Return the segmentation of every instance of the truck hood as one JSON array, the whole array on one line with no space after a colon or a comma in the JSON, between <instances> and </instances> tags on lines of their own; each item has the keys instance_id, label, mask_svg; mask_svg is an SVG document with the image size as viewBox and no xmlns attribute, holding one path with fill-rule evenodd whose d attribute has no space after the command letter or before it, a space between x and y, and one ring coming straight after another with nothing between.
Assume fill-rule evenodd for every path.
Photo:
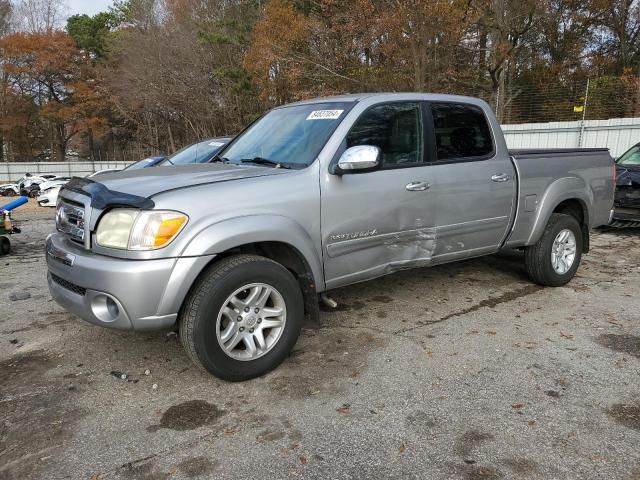
<instances>
[{"instance_id":1,"label":"truck hood","mask_svg":"<svg viewBox=\"0 0 640 480\"><path fill-rule=\"evenodd\" d=\"M154 195L170 190L241 179L288 173L285 169L255 166L242 166L231 164L214 163L212 164L196 164L160 167L130 171L119 172L101 175L96 181L102 184L110 190L126 193L148 198Z\"/></svg>"},{"instance_id":2,"label":"truck hood","mask_svg":"<svg viewBox=\"0 0 640 480\"><path fill-rule=\"evenodd\" d=\"M92 205L96 208L104 208L108 206L133 206L139 208L153 208L153 203L150 199L155 195L172 190L194 187L202 185L259 177L286 174L292 170L268 167L216 163L214 164L199 164L159 167L105 174L92 178L75 178L65 185L65 190L76 191L90 196Z\"/></svg>"}]
</instances>

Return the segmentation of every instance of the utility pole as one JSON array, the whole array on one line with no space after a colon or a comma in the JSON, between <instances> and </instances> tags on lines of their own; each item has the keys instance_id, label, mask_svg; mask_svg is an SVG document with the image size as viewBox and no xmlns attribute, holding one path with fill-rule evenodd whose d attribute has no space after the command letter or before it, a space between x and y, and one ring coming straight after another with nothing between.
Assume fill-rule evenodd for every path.
<instances>
[{"instance_id":1,"label":"utility pole","mask_svg":"<svg viewBox=\"0 0 640 480\"><path fill-rule=\"evenodd\" d=\"M583 143L585 127L586 115L588 98L590 82L590 80L588 77L587 81L584 99L583 107L581 124L579 137L578 142L578 148L581 148Z\"/></svg>"}]
</instances>

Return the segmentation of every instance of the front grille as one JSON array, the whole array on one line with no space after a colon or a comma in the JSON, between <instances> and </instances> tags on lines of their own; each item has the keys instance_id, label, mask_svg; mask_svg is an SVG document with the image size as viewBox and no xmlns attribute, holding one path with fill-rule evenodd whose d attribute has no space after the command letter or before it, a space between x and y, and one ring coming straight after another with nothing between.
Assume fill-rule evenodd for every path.
<instances>
[{"instance_id":1,"label":"front grille","mask_svg":"<svg viewBox=\"0 0 640 480\"><path fill-rule=\"evenodd\" d=\"M70 236L71 239L79 243L84 243L85 231L85 210L83 206L64 200L59 205L56 212L56 226L57 230Z\"/></svg>"},{"instance_id":2,"label":"front grille","mask_svg":"<svg viewBox=\"0 0 640 480\"><path fill-rule=\"evenodd\" d=\"M83 296L86 294L86 288L79 286L60 277L52 273L51 272L51 277L54 282L66 289L76 294Z\"/></svg>"}]
</instances>

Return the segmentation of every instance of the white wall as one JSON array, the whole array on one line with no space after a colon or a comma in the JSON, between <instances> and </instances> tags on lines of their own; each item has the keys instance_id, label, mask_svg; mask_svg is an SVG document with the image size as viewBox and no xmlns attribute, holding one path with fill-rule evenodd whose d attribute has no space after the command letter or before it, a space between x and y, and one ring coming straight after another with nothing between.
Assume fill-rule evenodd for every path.
<instances>
[{"instance_id":1,"label":"white wall","mask_svg":"<svg viewBox=\"0 0 640 480\"><path fill-rule=\"evenodd\" d=\"M508 147L513 149L520 148L582 148L594 147L609 148L612 156L618 157L634 144L640 142L640 118L623 118L625 119L589 120L585 122L583 136L580 143L581 121L521 124L515 125L503 125L502 127Z\"/></svg>"},{"instance_id":2,"label":"white wall","mask_svg":"<svg viewBox=\"0 0 640 480\"><path fill-rule=\"evenodd\" d=\"M72 162L30 162L0 163L0 183L5 182L12 182L18 180L28 172L34 174L54 174L60 176L78 176L82 177L103 169L115 168L120 169L125 167L132 162L92 162L74 161Z\"/></svg>"}]
</instances>

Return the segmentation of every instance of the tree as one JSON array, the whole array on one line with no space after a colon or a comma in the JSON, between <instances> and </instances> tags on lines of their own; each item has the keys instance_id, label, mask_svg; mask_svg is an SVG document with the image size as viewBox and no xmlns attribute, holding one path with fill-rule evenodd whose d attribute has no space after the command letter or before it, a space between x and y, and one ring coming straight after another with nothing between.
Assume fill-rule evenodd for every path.
<instances>
[{"instance_id":1,"label":"tree","mask_svg":"<svg viewBox=\"0 0 640 480\"><path fill-rule=\"evenodd\" d=\"M252 44L245 55L245 66L252 75L261 93L261 98L265 103L275 105L301 98L308 88L305 64L309 59L308 41L311 30L311 26L304 14L297 12L292 2L285 0L271 0L266 4L263 19L256 24ZM286 24L286 28L281 27Z\"/></svg>"},{"instance_id":2,"label":"tree","mask_svg":"<svg viewBox=\"0 0 640 480\"><path fill-rule=\"evenodd\" d=\"M50 33L60 27L63 21L66 9L66 4L64 0L17 0L15 5L15 16L21 30L31 33Z\"/></svg>"},{"instance_id":3,"label":"tree","mask_svg":"<svg viewBox=\"0 0 640 480\"><path fill-rule=\"evenodd\" d=\"M69 36L63 32L29 34L17 33L7 36L0 40L0 54L4 60L3 68L7 77L8 86L14 95L30 99L37 110L39 118L46 123L50 132L50 141L59 161L65 160L67 146L70 139L81 131L101 126L102 102L97 90L90 60L88 55L79 51Z\"/></svg>"},{"instance_id":4,"label":"tree","mask_svg":"<svg viewBox=\"0 0 640 480\"><path fill-rule=\"evenodd\" d=\"M386 57L393 60L396 72L405 70L408 76L405 88L417 91L444 91L451 90L454 79L460 79L460 75L451 76L454 71L464 68L458 57L468 23L469 5L467 1L431 0L410 0L406 1L392 0L385 13L386 22L389 39L385 44Z\"/></svg>"},{"instance_id":5,"label":"tree","mask_svg":"<svg viewBox=\"0 0 640 480\"><path fill-rule=\"evenodd\" d=\"M475 11L476 20L473 25L473 29L478 33L478 47L484 72L478 73L488 74L490 82L490 101L500 119L502 118L504 107L511 99L505 98L505 85L516 68L517 58L531 43L536 33L536 28L540 18L544 13L543 4L537 0L472 0L472 7Z\"/></svg>"},{"instance_id":6,"label":"tree","mask_svg":"<svg viewBox=\"0 0 640 480\"><path fill-rule=\"evenodd\" d=\"M603 40L596 49L601 61L605 64L609 63L618 75L622 75L626 69L631 68L640 76L640 0L593 0L591 8L600 13L602 20L599 30Z\"/></svg>"},{"instance_id":7,"label":"tree","mask_svg":"<svg viewBox=\"0 0 640 480\"><path fill-rule=\"evenodd\" d=\"M10 30L13 10L10 0L0 0L0 37L5 36Z\"/></svg>"},{"instance_id":8,"label":"tree","mask_svg":"<svg viewBox=\"0 0 640 480\"><path fill-rule=\"evenodd\" d=\"M9 0L0 0L0 38L9 33L11 27L12 5ZM0 122L8 115L10 110L9 108L8 97L9 92L7 87L6 76L1 67L2 59L0 57ZM0 162L6 159L4 136L0 126Z\"/></svg>"},{"instance_id":9,"label":"tree","mask_svg":"<svg viewBox=\"0 0 640 480\"><path fill-rule=\"evenodd\" d=\"M75 15L68 18L67 23L67 31L72 38L79 49L88 52L95 61L102 62L106 59L108 46L108 40L112 29L117 26L118 20L115 14L107 12L101 12L93 16L83 15Z\"/></svg>"},{"instance_id":10,"label":"tree","mask_svg":"<svg viewBox=\"0 0 640 480\"><path fill-rule=\"evenodd\" d=\"M112 39L110 61L105 70L105 83L119 116L117 122L124 126L116 130L135 137L145 154L162 152L168 154L186 143L211 136L235 132L241 129L259 110L254 88L241 61L254 21L257 16L253 0L232 0L204 2L197 0L172 0L165 3L162 16L152 12L130 8L134 2L127 3L128 19ZM143 0L143 4L155 9L150 0Z\"/></svg>"}]
</instances>

